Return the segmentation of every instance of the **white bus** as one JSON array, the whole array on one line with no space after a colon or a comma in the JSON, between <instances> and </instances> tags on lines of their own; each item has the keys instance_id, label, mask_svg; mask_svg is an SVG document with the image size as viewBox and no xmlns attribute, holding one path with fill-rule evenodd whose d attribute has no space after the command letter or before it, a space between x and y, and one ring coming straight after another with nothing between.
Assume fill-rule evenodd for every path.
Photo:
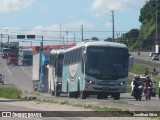
<instances>
[{"instance_id":1,"label":"white bus","mask_svg":"<svg viewBox=\"0 0 160 120\"><path fill-rule=\"evenodd\" d=\"M63 64L64 54L65 50L64 49L60 49L58 50L52 50L50 53L50 63L48 67L48 85L49 91L52 95L59 96L60 96L61 92L62 92L61 88L62 82L62 72Z\"/></svg>"},{"instance_id":2,"label":"white bus","mask_svg":"<svg viewBox=\"0 0 160 120\"><path fill-rule=\"evenodd\" d=\"M73 98L71 97L78 98L80 95L82 99L86 99L89 95L97 95L97 99L106 98L110 95L116 100L120 100L120 93L124 93L127 92L128 71L129 67L129 54L127 46L123 44L110 42L102 41L90 41L86 42L83 42L80 44L66 50L64 58L64 62L62 76L62 92L68 93L69 98Z\"/></svg>"}]
</instances>

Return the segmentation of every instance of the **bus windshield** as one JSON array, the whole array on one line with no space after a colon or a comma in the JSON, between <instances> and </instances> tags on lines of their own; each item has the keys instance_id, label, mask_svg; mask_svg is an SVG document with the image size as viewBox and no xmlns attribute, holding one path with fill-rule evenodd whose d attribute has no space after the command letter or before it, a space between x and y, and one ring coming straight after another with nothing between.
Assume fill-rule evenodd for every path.
<instances>
[{"instance_id":1,"label":"bus windshield","mask_svg":"<svg viewBox=\"0 0 160 120\"><path fill-rule=\"evenodd\" d=\"M10 52L10 49L3 49L3 52Z\"/></svg>"},{"instance_id":2,"label":"bus windshield","mask_svg":"<svg viewBox=\"0 0 160 120\"><path fill-rule=\"evenodd\" d=\"M25 54L24 59L33 59L33 56L31 55L26 55Z\"/></svg>"},{"instance_id":3,"label":"bus windshield","mask_svg":"<svg viewBox=\"0 0 160 120\"><path fill-rule=\"evenodd\" d=\"M128 75L128 58L129 60L128 53L128 49L124 48L120 48L108 47L109 48L103 47L88 47L87 50L87 55L86 70L85 70L87 75L94 76L100 78L117 78L124 77Z\"/></svg>"},{"instance_id":4,"label":"bus windshield","mask_svg":"<svg viewBox=\"0 0 160 120\"><path fill-rule=\"evenodd\" d=\"M26 55L32 55L34 53L31 51L23 51L23 54Z\"/></svg>"},{"instance_id":5,"label":"bus windshield","mask_svg":"<svg viewBox=\"0 0 160 120\"><path fill-rule=\"evenodd\" d=\"M62 73L63 65L64 54L60 54L59 56L58 54L58 70L57 71L58 77L62 77Z\"/></svg>"}]
</instances>

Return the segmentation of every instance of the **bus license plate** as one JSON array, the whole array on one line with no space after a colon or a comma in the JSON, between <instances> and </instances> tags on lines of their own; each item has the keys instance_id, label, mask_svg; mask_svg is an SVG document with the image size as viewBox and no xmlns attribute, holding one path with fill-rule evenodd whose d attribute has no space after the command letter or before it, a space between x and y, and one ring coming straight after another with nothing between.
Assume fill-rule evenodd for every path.
<instances>
[{"instance_id":1,"label":"bus license plate","mask_svg":"<svg viewBox=\"0 0 160 120\"><path fill-rule=\"evenodd\" d=\"M107 87L103 87L103 91L104 90L108 91L110 89Z\"/></svg>"}]
</instances>

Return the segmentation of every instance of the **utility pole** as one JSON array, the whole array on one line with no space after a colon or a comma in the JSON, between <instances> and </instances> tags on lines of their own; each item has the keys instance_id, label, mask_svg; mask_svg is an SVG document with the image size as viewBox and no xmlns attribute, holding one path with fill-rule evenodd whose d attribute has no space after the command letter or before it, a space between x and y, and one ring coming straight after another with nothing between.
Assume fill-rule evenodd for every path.
<instances>
[{"instance_id":1,"label":"utility pole","mask_svg":"<svg viewBox=\"0 0 160 120\"><path fill-rule=\"evenodd\" d=\"M8 44L9 42L9 34L8 36Z\"/></svg>"},{"instance_id":2,"label":"utility pole","mask_svg":"<svg viewBox=\"0 0 160 120\"><path fill-rule=\"evenodd\" d=\"M65 36L62 36L63 42L63 48L65 48L64 37Z\"/></svg>"},{"instance_id":3,"label":"utility pole","mask_svg":"<svg viewBox=\"0 0 160 120\"><path fill-rule=\"evenodd\" d=\"M77 44L75 42L77 41L75 41L76 37L74 32L74 44Z\"/></svg>"},{"instance_id":4,"label":"utility pole","mask_svg":"<svg viewBox=\"0 0 160 120\"><path fill-rule=\"evenodd\" d=\"M82 29L81 27L82 33L82 42L83 40L83 25L81 25Z\"/></svg>"},{"instance_id":5,"label":"utility pole","mask_svg":"<svg viewBox=\"0 0 160 120\"><path fill-rule=\"evenodd\" d=\"M113 43L115 39L114 38L114 11L112 11L112 34L113 32L112 39L113 39L112 41Z\"/></svg>"},{"instance_id":6,"label":"utility pole","mask_svg":"<svg viewBox=\"0 0 160 120\"><path fill-rule=\"evenodd\" d=\"M60 43L61 41L61 23L60 25ZM63 45L63 42L62 43Z\"/></svg>"},{"instance_id":7,"label":"utility pole","mask_svg":"<svg viewBox=\"0 0 160 120\"><path fill-rule=\"evenodd\" d=\"M66 31L67 37L67 46L68 44L68 31Z\"/></svg>"},{"instance_id":8,"label":"utility pole","mask_svg":"<svg viewBox=\"0 0 160 120\"><path fill-rule=\"evenodd\" d=\"M42 38L41 48L43 48L43 43L44 39L43 41L43 35Z\"/></svg>"},{"instance_id":9,"label":"utility pole","mask_svg":"<svg viewBox=\"0 0 160 120\"><path fill-rule=\"evenodd\" d=\"M2 35L4 34L0 34L1 36L1 44L2 42Z\"/></svg>"},{"instance_id":10,"label":"utility pole","mask_svg":"<svg viewBox=\"0 0 160 120\"><path fill-rule=\"evenodd\" d=\"M157 0L156 1L156 36L155 45L157 45L157 41L158 37L157 38L158 32L157 28L158 30L157 26L158 28L158 23L157 18L158 20L158 15L157 8L158 10L157 6L158 8L157 4Z\"/></svg>"},{"instance_id":11,"label":"utility pole","mask_svg":"<svg viewBox=\"0 0 160 120\"><path fill-rule=\"evenodd\" d=\"M32 41L30 41L31 43L31 49L32 47Z\"/></svg>"}]
</instances>

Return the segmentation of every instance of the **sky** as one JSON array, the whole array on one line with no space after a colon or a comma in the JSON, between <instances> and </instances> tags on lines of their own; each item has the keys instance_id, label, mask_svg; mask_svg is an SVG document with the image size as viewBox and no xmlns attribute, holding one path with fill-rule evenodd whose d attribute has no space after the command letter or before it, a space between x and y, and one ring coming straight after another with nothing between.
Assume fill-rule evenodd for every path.
<instances>
[{"instance_id":1,"label":"sky","mask_svg":"<svg viewBox=\"0 0 160 120\"><path fill-rule=\"evenodd\" d=\"M39 45L43 36L44 41L44 45L73 43L74 41L79 42L82 40L82 27L83 29L83 39L91 39L92 37L96 37L102 40L112 36L112 11L114 11L114 20L115 38L126 32L130 31L132 29L139 29L141 25L139 21L140 10L143 6L147 0L0 0L0 34L2 34L2 41L7 41L7 37L9 34L9 41L19 41L21 45L26 45L26 46L30 45L32 40L32 45ZM25 40L16 39L16 35L36 35L36 38L33 40L23 39Z\"/></svg>"}]
</instances>

